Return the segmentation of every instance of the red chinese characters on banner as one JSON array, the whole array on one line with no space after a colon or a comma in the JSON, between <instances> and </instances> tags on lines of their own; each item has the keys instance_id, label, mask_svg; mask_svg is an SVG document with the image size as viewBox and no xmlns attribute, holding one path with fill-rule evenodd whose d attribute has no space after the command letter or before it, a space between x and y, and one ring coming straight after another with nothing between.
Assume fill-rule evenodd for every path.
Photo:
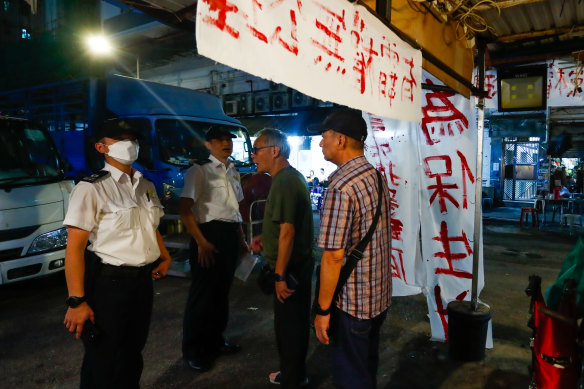
<instances>
[{"instance_id":1,"label":"red chinese characters on banner","mask_svg":"<svg viewBox=\"0 0 584 389\"><path fill-rule=\"evenodd\" d=\"M270 42L277 42L288 51L295 55L298 55L298 48L297 27L296 14L294 10L290 10L290 18L291 22L290 35L290 39L288 42L283 39L281 35L282 30L282 26L277 26L274 32L271 37Z\"/></svg>"},{"instance_id":2,"label":"red chinese characters on banner","mask_svg":"<svg viewBox=\"0 0 584 389\"><path fill-rule=\"evenodd\" d=\"M389 99L390 108L393 104L393 101L397 95L396 88L398 77L396 73L391 71L380 71L379 78L379 94L383 97ZM382 59L386 59L389 66L394 68L398 66L400 61L400 57L396 50L394 49L397 45L388 41L386 37L383 37L383 41L380 46L380 56Z\"/></svg>"},{"instance_id":3,"label":"red chinese characters on banner","mask_svg":"<svg viewBox=\"0 0 584 389\"><path fill-rule=\"evenodd\" d=\"M579 71L573 70L572 69L569 73L570 81L570 85L574 86L570 91L567 96L570 97L574 97L578 95L579 93L582 94L582 92L579 92L578 88L574 87L577 85L582 85L584 81L584 78L582 77L583 73L581 69Z\"/></svg>"},{"instance_id":4,"label":"red chinese characters on banner","mask_svg":"<svg viewBox=\"0 0 584 389\"><path fill-rule=\"evenodd\" d=\"M373 38L367 38L362 36L365 28L365 24L361 18L358 11L355 11L353 19L353 27L351 31L352 42L355 50L354 64L353 69L358 75L357 79L361 94L364 94L366 90L366 79L371 77L370 72L373 57L379 56L379 52L374 49L374 43Z\"/></svg>"},{"instance_id":5,"label":"red chinese characters on banner","mask_svg":"<svg viewBox=\"0 0 584 389\"><path fill-rule=\"evenodd\" d=\"M441 289L439 285L434 286L434 297L437 309L436 310L440 318L443 327L445 338L448 334L448 322L446 318L447 316L447 309L444 305L443 300L441 294ZM464 291L458 295L454 300L463 301L469 291Z\"/></svg>"},{"instance_id":6,"label":"red chinese characters on banner","mask_svg":"<svg viewBox=\"0 0 584 389\"><path fill-rule=\"evenodd\" d=\"M469 122L465 115L456 108L454 104L450 101L450 97L454 96L454 93L439 91L430 91L425 94L426 103L422 108L423 117L422 120L422 130L427 144L430 145L440 142L440 137L451 136L455 136L454 126L458 129L458 133L462 134L469 127ZM431 80L427 78L426 83L433 84Z\"/></svg>"},{"instance_id":7,"label":"red chinese characters on banner","mask_svg":"<svg viewBox=\"0 0 584 389\"><path fill-rule=\"evenodd\" d=\"M288 33L284 34L282 26L276 26L268 40L268 34L259 27L253 22L257 19L256 15L264 9L263 3L258 0L252 1L254 17L250 17L250 15L240 12L236 5L226 0L202 0L209 5L210 11L217 13L217 17L205 16L202 21L216 27L220 30L226 32L235 38L239 38L241 33L231 26L227 24L227 17L228 13L232 13L243 18L246 22L246 26L253 37L266 44L278 44L286 50L294 55L298 55L299 48L297 34L297 28L296 11L293 9L289 10L290 20L290 25L286 26ZM282 2L280 0L268 5L273 7Z\"/></svg>"},{"instance_id":8,"label":"red chinese characters on banner","mask_svg":"<svg viewBox=\"0 0 584 389\"><path fill-rule=\"evenodd\" d=\"M391 269L393 278L397 278L407 283L405 271L403 263L403 250L396 247L392 247L391 262Z\"/></svg>"},{"instance_id":9,"label":"red chinese characters on banner","mask_svg":"<svg viewBox=\"0 0 584 389\"><path fill-rule=\"evenodd\" d=\"M558 91L560 95L565 94L564 89L569 89L568 84L568 82L565 76L564 70L561 68L559 68L556 74L557 74L557 81L556 79L554 84L554 82L552 82L553 86L553 90L554 89Z\"/></svg>"},{"instance_id":10,"label":"red chinese characters on banner","mask_svg":"<svg viewBox=\"0 0 584 389\"><path fill-rule=\"evenodd\" d=\"M446 200L448 200L457 208L459 208L459 203L448 191L448 189L458 189L458 185L454 183L443 183L443 177L452 177L452 163L450 158L447 154L441 156L436 156L426 157L424 160L424 171L427 177L437 180L435 184L427 186L427 189L433 192L429 200L431 206L436 198L438 198L441 213L447 212ZM444 164L438 172L432 170L430 166L430 161L440 161ZM434 162L433 166L439 165Z\"/></svg>"},{"instance_id":11,"label":"red chinese characters on banner","mask_svg":"<svg viewBox=\"0 0 584 389\"><path fill-rule=\"evenodd\" d=\"M238 13L238 7L234 4L226 0L202 0L209 5L211 12L217 12L217 17L206 16L203 20L203 22L216 26L219 30L224 31L228 33L235 38L239 38L239 31L236 30L231 26L226 23L228 13Z\"/></svg>"},{"instance_id":12,"label":"red chinese characters on banner","mask_svg":"<svg viewBox=\"0 0 584 389\"><path fill-rule=\"evenodd\" d=\"M448 190L454 190L459 188L458 184L454 183L446 183L442 180L447 177L453 177L452 164L451 157L447 155L441 155L439 156L432 156L424 158L424 171L427 177L436 180L435 184L427 186L428 190L433 191L429 200L430 206L438 197L438 203L440 207L440 212L443 213L447 212L447 207L446 200L450 201L457 209L461 205L451 194ZM468 194L467 181L472 184L476 181L471 170L466 157L461 151L457 150L456 153L459 158L461 172L463 193L462 194L462 209L468 209ZM432 161L439 161L437 163Z\"/></svg>"},{"instance_id":13,"label":"red chinese characters on banner","mask_svg":"<svg viewBox=\"0 0 584 389\"><path fill-rule=\"evenodd\" d=\"M492 100L497 94L497 75L495 74L485 74L484 86L487 92L486 99ZM474 84L477 88L479 85L479 78L478 74L474 74Z\"/></svg>"},{"instance_id":14,"label":"red chinese characters on banner","mask_svg":"<svg viewBox=\"0 0 584 389\"><path fill-rule=\"evenodd\" d=\"M404 95L407 100L413 101L414 97L414 86L418 86L417 85L415 78L413 75L414 62L413 57L409 59L404 59L404 61L409 67L409 75L403 76L402 81L402 100L404 99Z\"/></svg>"},{"instance_id":15,"label":"red chinese characters on banner","mask_svg":"<svg viewBox=\"0 0 584 389\"><path fill-rule=\"evenodd\" d=\"M317 64L321 62L325 63L325 71L331 69L334 64L337 73L346 74L345 63L345 58L340 55L340 47L343 42L341 32L347 30L345 19L345 9L341 13L337 13L327 7L323 4L317 3L325 12L326 16L326 20L317 18L315 21L316 28L320 35L311 39L313 45L322 51L322 54L315 58L314 62ZM323 62L323 54L326 58Z\"/></svg>"},{"instance_id":16,"label":"red chinese characters on banner","mask_svg":"<svg viewBox=\"0 0 584 389\"><path fill-rule=\"evenodd\" d=\"M398 217L396 212L399 207L397 199L397 191L396 187L400 186L401 177L394 173L394 163L390 160L387 166L383 163L390 158L391 148L389 142L377 143L376 133L382 133L386 131L385 125L382 118L370 114L369 119L373 134L374 150L368 149L372 158L378 159L376 167L388 183L391 196L390 204L391 208L391 231L393 240L402 240L402 233L404 228L404 224Z\"/></svg>"},{"instance_id":17,"label":"red chinese characters on banner","mask_svg":"<svg viewBox=\"0 0 584 389\"><path fill-rule=\"evenodd\" d=\"M441 274L450 275L459 278L472 279L472 273L454 268L453 261L460 261L465 259L473 253L465 232L462 230L460 236L449 236L448 226L445 220L441 222L441 223L439 236L431 238L441 243L442 251L435 252L432 256L446 260L448 267L446 268L436 267L434 270L436 274ZM451 245L452 242L462 242L466 252L453 252Z\"/></svg>"}]
</instances>

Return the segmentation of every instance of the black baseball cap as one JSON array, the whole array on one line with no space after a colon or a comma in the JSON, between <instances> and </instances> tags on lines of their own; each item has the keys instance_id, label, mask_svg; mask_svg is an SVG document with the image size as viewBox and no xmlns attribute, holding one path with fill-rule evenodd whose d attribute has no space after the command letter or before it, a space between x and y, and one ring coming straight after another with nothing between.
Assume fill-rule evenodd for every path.
<instances>
[{"instance_id":1,"label":"black baseball cap","mask_svg":"<svg viewBox=\"0 0 584 389\"><path fill-rule=\"evenodd\" d=\"M208 142L209 141L213 139L218 139L227 136L231 138L236 138L236 136L230 132L227 128L220 126L212 126L207 132L205 138Z\"/></svg>"},{"instance_id":2,"label":"black baseball cap","mask_svg":"<svg viewBox=\"0 0 584 389\"><path fill-rule=\"evenodd\" d=\"M100 127L96 135L96 142L106 137L114 139L117 139L124 135L129 135L133 136L137 139L141 139L141 135L139 131L136 127L137 123L132 120L120 119L110 119L103 122Z\"/></svg>"},{"instance_id":3,"label":"black baseball cap","mask_svg":"<svg viewBox=\"0 0 584 389\"><path fill-rule=\"evenodd\" d=\"M322 133L328 130L332 130L350 137L364 143L367 136L367 126L365 121L362 116L362 112L359 110L348 108L341 108L343 109L338 109L328 115L323 122L317 125L311 126L308 130L313 133Z\"/></svg>"}]
</instances>

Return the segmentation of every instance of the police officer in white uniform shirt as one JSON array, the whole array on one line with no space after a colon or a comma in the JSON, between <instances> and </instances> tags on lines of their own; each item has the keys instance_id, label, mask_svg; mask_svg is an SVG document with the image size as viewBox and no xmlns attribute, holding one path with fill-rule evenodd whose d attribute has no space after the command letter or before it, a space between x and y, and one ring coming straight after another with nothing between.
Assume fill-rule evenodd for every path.
<instances>
[{"instance_id":1,"label":"police officer in white uniform shirt","mask_svg":"<svg viewBox=\"0 0 584 389\"><path fill-rule=\"evenodd\" d=\"M68 236L65 263L65 272L69 296L67 300L68 309L64 321L67 329L83 339L85 351L81 372L80 388L120 389L138 388L143 365L141 353L147 338L152 310L153 292L152 278L158 279L166 275L171 259L160 234L157 229L163 210L152 183L144 178L141 173L132 168L132 163L137 159L139 147L137 140L138 134L127 121L116 119L104 122L97 135L95 149L105 157L104 169L84 179L73 189L64 223L68 228Z\"/></svg>"},{"instance_id":2,"label":"police officer in white uniform shirt","mask_svg":"<svg viewBox=\"0 0 584 389\"><path fill-rule=\"evenodd\" d=\"M241 226L242 220L238 204L243 198L239 174L234 165L229 160L233 150L233 136L226 127L212 126L206 134L206 146L210 152L209 159L197 162L185 173L184 186L180 202L180 215L187 230L192 237L190 259L192 280L184 316L182 352L185 361L191 369L200 372L209 370L218 355L238 352L240 347L227 341L223 336L228 320L228 297L233 278L237 256L248 249Z\"/></svg>"}]
</instances>

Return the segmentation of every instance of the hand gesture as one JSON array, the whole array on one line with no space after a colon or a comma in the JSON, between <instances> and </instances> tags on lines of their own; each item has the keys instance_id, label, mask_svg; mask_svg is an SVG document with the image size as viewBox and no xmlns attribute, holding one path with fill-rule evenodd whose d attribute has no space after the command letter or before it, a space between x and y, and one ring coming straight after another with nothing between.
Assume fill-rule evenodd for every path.
<instances>
[{"instance_id":1,"label":"hand gesture","mask_svg":"<svg viewBox=\"0 0 584 389\"><path fill-rule=\"evenodd\" d=\"M76 339L80 338L85 323L88 319L95 323L94 313L90 306L85 302L74 308L68 308L64 321L66 327L71 333L75 332Z\"/></svg>"},{"instance_id":2,"label":"hand gesture","mask_svg":"<svg viewBox=\"0 0 584 389\"><path fill-rule=\"evenodd\" d=\"M161 261L157 266L157 267L152 270L152 278L156 279L160 279L166 276L167 273L171 263L171 258L169 257L165 259L161 257Z\"/></svg>"},{"instance_id":3,"label":"hand gesture","mask_svg":"<svg viewBox=\"0 0 584 389\"><path fill-rule=\"evenodd\" d=\"M253 238L249 247L252 251L258 253L262 251L263 250L262 235L258 235Z\"/></svg>"},{"instance_id":4,"label":"hand gesture","mask_svg":"<svg viewBox=\"0 0 584 389\"><path fill-rule=\"evenodd\" d=\"M212 243L206 241L203 243L198 245L198 261L200 266L204 268L209 268L213 266L215 262L215 253L218 253L218 251Z\"/></svg>"},{"instance_id":5,"label":"hand gesture","mask_svg":"<svg viewBox=\"0 0 584 389\"><path fill-rule=\"evenodd\" d=\"M275 292L278 299L281 303L284 303L284 300L293 294L295 290L291 289L288 288L287 285L285 281L276 281L275 284Z\"/></svg>"},{"instance_id":6,"label":"hand gesture","mask_svg":"<svg viewBox=\"0 0 584 389\"><path fill-rule=\"evenodd\" d=\"M329 339L328 332L330 321L330 314L325 316L321 315L316 315L314 324L315 330L317 337L321 343L325 344L329 344Z\"/></svg>"}]
</instances>

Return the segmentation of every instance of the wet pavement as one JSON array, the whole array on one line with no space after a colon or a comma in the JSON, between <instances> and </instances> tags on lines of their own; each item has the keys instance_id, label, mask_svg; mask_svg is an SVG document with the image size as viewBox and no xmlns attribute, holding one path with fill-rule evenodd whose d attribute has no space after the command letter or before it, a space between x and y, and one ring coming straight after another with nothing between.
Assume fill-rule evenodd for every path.
<instances>
[{"instance_id":1,"label":"wet pavement","mask_svg":"<svg viewBox=\"0 0 584 389\"><path fill-rule=\"evenodd\" d=\"M529 345L530 330L527 326L529 299L524 292L529 274L541 275L544 289L555 280L564 258L573 247L580 232L550 225L550 230L529 227L518 228L519 214L514 210L494 209L485 211L484 229L485 287L480 298L492 307L494 348L486 351L486 358L479 362L457 362L449 359L447 343L430 341L430 329L424 295L396 298L381 332L380 360L378 388L526 388L529 383L528 367L531 362ZM145 367L142 379L142 388L269 388L267 374L278 369L278 359L274 341L271 299L261 293L255 284L255 273L246 283L236 280L231 291L231 315L227 335L242 346L241 353L220 358L210 372L200 374L190 371L181 360L180 347L183 310L190 280L184 278L168 277L155 283L154 313L148 342L144 352ZM0 287L0 388L77 388L83 346L67 332L62 324L66 291L63 274ZM332 388L328 359L329 348L319 344L315 336L311 336L308 358L309 388Z\"/></svg>"}]
</instances>

